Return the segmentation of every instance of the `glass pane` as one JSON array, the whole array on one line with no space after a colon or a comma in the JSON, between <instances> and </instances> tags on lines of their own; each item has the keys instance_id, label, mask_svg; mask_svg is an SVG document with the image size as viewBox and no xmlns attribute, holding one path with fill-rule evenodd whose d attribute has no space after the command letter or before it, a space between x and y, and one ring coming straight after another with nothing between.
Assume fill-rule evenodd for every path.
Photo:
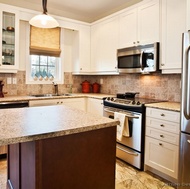
<instances>
[{"instance_id":1,"label":"glass pane","mask_svg":"<svg viewBox=\"0 0 190 189\"><path fill-rule=\"evenodd\" d=\"M15 63L14 53L15 49L15 14L10 13L6 12L3 12L2 23L2 56L2 64L5 65L14 65Z\"/></svg>"},{"instance_id":2,"label":"glass pane","mask_svg":"<svg viewBox=\"0 0 190 189\"><path fill-rule=\"evenodd\" d=\"M31 55L31 61L32 65L39 65L39 56L37 55Z\"/></svg>"},{"instance_id":3,"label":"glass pane","mask_svg":"<svg viewBox=\"0 0 190 189\"><path fill-rule=\"evenodd\" d=\"M47 56L40 56L40 65L47 65L47 60L48 60Z\"/></svg>"}]
</instances>

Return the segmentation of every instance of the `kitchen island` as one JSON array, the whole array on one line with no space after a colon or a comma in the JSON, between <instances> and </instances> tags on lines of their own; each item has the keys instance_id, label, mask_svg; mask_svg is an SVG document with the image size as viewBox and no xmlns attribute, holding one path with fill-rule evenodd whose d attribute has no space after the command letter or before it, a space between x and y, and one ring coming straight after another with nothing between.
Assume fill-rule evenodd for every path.
<instances>
[{"instance_id":1,"label":"kitchen island","mask_svg":"<svg viewBox=\"0 0 190 189\"><path fill-rule=\"evenodd\" d=\"M116 142L116 127L118 121L87 113L61 105L59 106L37 107L17 109L0 110L0 145L8 145L8 187L15 189L45 189L49 188L60 189L77 189L81 188L86 189L115 189L115 164Z\"/></svg>"}]
</instances>

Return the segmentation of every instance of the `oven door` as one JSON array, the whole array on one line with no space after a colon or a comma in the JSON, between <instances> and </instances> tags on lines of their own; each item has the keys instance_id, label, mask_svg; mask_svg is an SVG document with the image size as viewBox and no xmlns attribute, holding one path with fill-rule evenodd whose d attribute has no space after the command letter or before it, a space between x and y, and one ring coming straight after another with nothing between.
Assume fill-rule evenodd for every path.
<instances>
[{"instance_id":1,"label":"oven door","mask_svg":"<svg viewBox=\"0 0 190 189\"><path fill-rule=\"evenodd\" d=\"M120 112L125 113L128 118L128 122L129 120L132 124L132 133L131 137L125 137L123 136L121 141L117 141L116 156L118 158L124 161L141 170L143 170L143 153L141 148L142 130L142 115L143 114L134 112L122 110L120 109L108 107L104 107L104 116L110 118L114 119L114 112Z\"/></svg>"},{"instance_id":2,"label":"oven door","mask_svg":"<svg viewBox=\"0 0 190 189\"><path fill-rule=\"evenodd\" d=\"M121 140L122 141L116 141L119 143L123 145L133 149L137 151L141 152L141 147L142 129L142 114L140 113L128 111L123 110L115 108L105 107L104 108L104 116L110 118L114 119L114 112L121 112L126 114L126 117L128 117L128 121L130 122L132 129L131 128L132 134L131 132L131 137L127 137L123 136Z\"/></svg>"}]
</instances>

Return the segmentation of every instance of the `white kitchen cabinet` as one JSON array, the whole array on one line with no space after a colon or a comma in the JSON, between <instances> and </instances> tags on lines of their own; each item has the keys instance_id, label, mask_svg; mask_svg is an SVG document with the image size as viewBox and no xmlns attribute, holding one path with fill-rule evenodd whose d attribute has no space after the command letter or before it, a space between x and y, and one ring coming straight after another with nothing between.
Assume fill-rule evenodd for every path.
<instances>
[{"instance_id":1,"label":"white kitchen cabinet","mask_svg":"<svg viewBox=\"0 0 190 189\"><path fill-rule=\"evenodd\" d=\"M186 10L187 14L186 17L186 31L190 30L190 0L187 0L187 5Z\"/></svg>"},{"instance_id":2,"label":"white kitchen cabinet","mask_svg":"<svg viewBox=\"0 0 190 189\"><path fill-rule=\"evenodd\" d=\"M64 105L78 109L85 111L86 111L86 103L85 98L67 98L69 99L64 98L62 99L51 99L33 100L29 101L29 107L45 106L58 105Z\"/></svg>"},{"instance_id":3,"label":"white kitchen cabinet","mask_svg":"<svg viewBox=\"0 0 190 189\"><path fill-rule=\"evenodd\" d=\"M158 176L164 176L162 177L168 176L168 179L172 178L173 179L177 179L178 177L178 167L179 145L179 135L180 113L178 112L172 111L153 108L146 108L146 126L145 149L145 165L161 173L162 174Z\"/></svg>"},{"instance_id":4,"label":"white kitchen cabinet","mask_svg":"<svg viewBox=\"0 0 190 189\"><path fill-rule=\"evenodd\" d=\"M16 73L18 69L19 57L19 11L15 10L11 8L7 5L2 5L1 3L0 12L0 37L2 41L0 44L0 51L2 59L1 57L0 61L0 72L3 73Z\"/></svg>"},{"instance_id":5,"label":"white kitchen cabinet","mask_svg":"<svg viewBox=\"0 0 190 189\"><path fill-rule=\"evenodd\" d=\"M117 58L118 38L118 16L114 16L116 17L110 18L92 25L91 28L91 72L98 73L117 73Z\"/></svg>"},{"instance_id":6,"label":"white kitchen cabinet","mask_svg":"<svg viewBox=\"0 0 190 189\"><path fill-rule=\"evenodd\" d=\"M91 71L90 62L90 26L82 25L80 25L80 27L79 31L75 32L73 48L73 70L73 74L88 73Z\"/></svg>"},{"instance_id":7,"label":"white kitchen cabinet","mask_svg":"<svg viewBox=\"0 0 190 189\"><path fill-rule=\"evenodd\" d=\"M160 64L160 68L162 71L162 73L181 73L181 64L182 42L182 33L186 31L186 14L187 4L186 0L163 0L161 1L162 13L161 15L162 19L162 29L161 33L162 35L160 52L161 54Z\"/></svg>"},{"instance_id":8,"label":"white kitchen cabinet","mask_svg":"<svg viewBox=\"0 0 190 189\"><path fill-rule=\"evenodd\" d=\"M126 10L125 12L120 15L119 22L119 48L123 48L133 46L139 45L148 44L161 41L160 40L160 7L159 0L148 0L150 1L145 1L127 9Z\"/></svg>"},{"instance_id":9,"label":"white kitchen cabinet","mask_svg":"<svg viewBox=\"0 0 190 189\"><path fill-rule=\"evenodd\" d=\"M103 116L103 101L102 99L88 98L87 101L87 112Z\"/></svg>"},{"instance_id":10,"label":"white kitchen cabinet","mask_svg":"<svg viewBox=\"0 0 190 189\"><path fill-rule=\"evenodd\" d=\"M70 98L66 99L60 99L61 104L74 108L79 109L85 111L86 111L86 98Z\"/></svg>"}]
</instances>

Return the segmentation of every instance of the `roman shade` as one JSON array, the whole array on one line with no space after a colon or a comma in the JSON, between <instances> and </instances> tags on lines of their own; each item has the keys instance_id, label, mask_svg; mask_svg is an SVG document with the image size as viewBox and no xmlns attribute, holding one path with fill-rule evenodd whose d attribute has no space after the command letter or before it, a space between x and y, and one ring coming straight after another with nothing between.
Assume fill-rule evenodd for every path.
<instances>
[{"instance_id":1,"label":"roman shade","mask_svg":"<svg viewBox=\"0 0 190 189\"><path fill-rule=\"evenodd\" d=\"M60 33L61 29L59 27L55 28L40 28L32 26L30 26L30 55L37 55L52 56L59 57L61 52L60 45Z\"/></svg>"}]
</instances>

